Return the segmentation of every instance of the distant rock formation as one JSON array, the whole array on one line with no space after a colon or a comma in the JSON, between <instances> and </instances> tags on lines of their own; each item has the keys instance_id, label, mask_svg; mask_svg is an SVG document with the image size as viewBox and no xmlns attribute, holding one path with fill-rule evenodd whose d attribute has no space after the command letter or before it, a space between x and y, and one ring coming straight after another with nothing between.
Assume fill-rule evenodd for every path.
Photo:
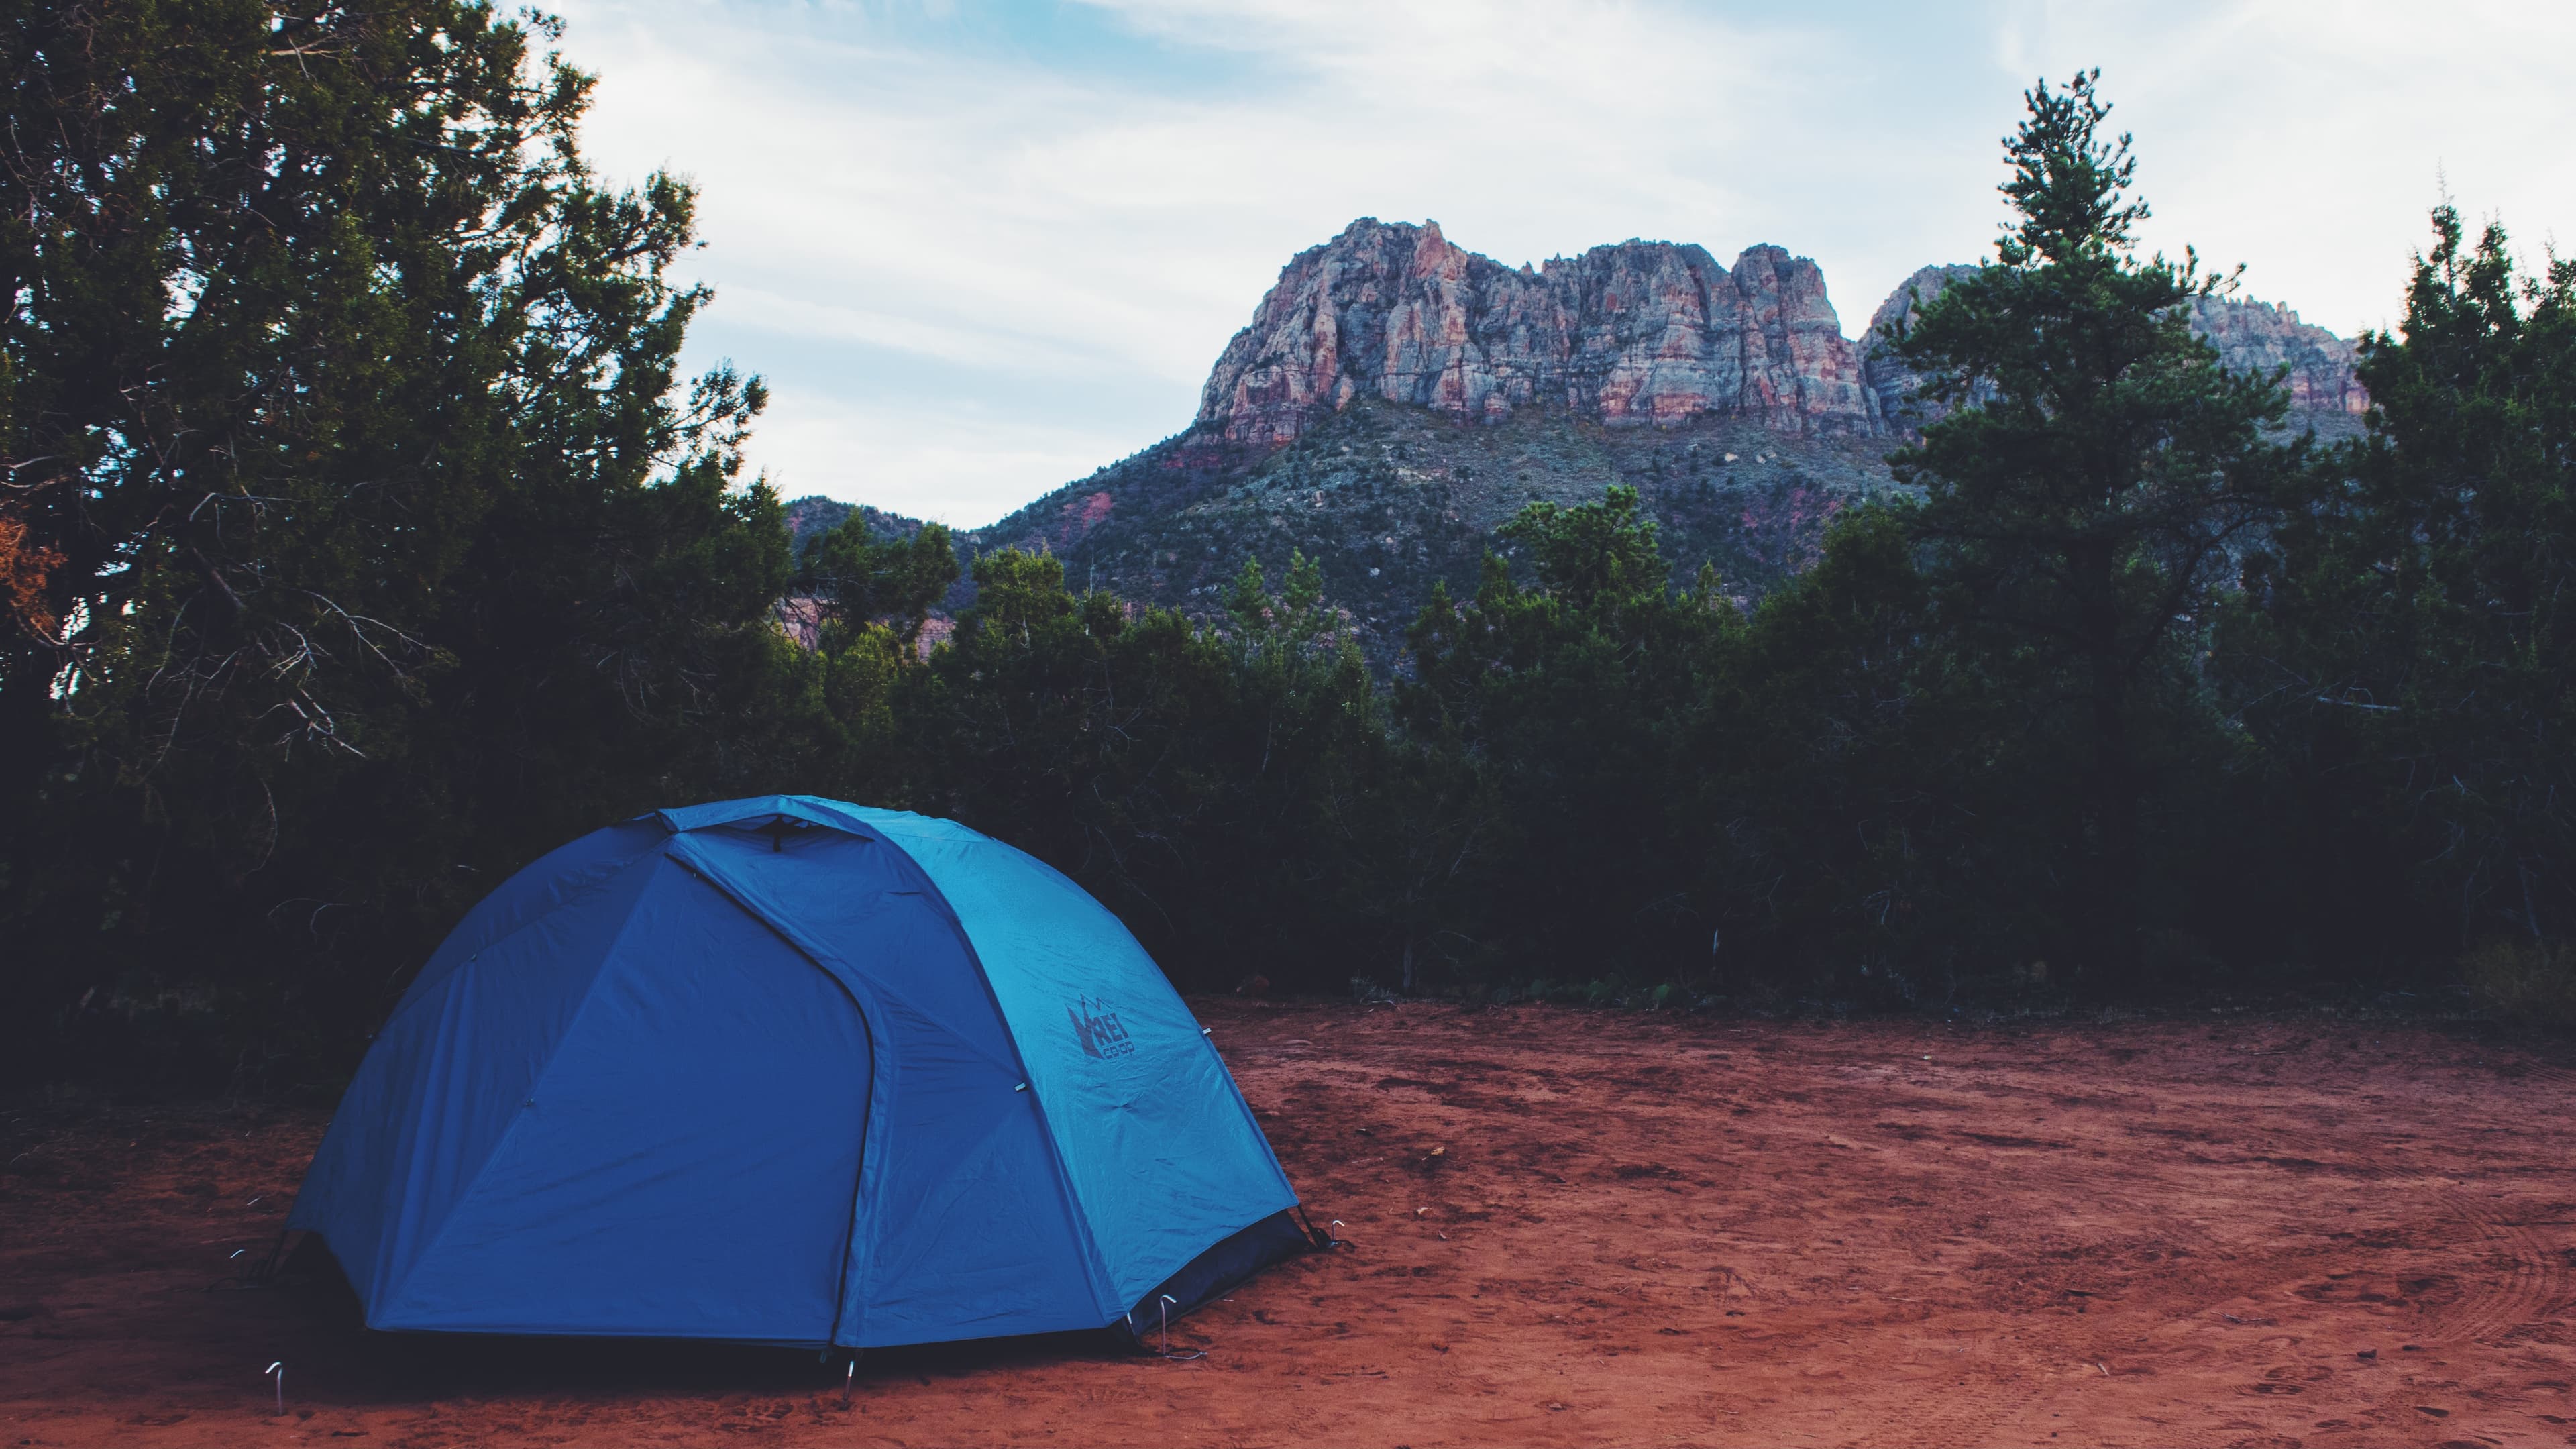
<instances>
[{"instance_id":1,"label":"distant rock formation","mask_svg":"<svg viewBox=\"0 0 2576 1449\"><path fill-rule=\"evenodd\" d=\"M2218 350L2225 365L2233 370L2267 372L2286 365L2293 420L2304 414L2317 419L2321 433L2328 418L2357 419L2368 410L2368 396L2356 377L2357 345L2320 327L2302 323L2296 311L2254 300L2204 297L2193 302L2192 328Z\"/></svg>"},{"instance_id":2,"label":"distant rock formation","mask_svg":"<svg viewBox=\"0 0 2576 1449\"><path fill-rule=\"evenodd\" d=\"M1708 413L1753 417L1789 434L1882 431L1857 347L1844 337L1817 265L1771 245L1749 248L1730 271L1699 246L1633 241L1518 270L1451 245L1433 222L1422 226L1362 219L1330 242L1298 255L1214 365L1196 421L1203 434L1255 448L1281 444L1362 394L1471 419L1497 422L1535 403L1611 423L1674 423Z\"/></svg>"},{"instance_id":3,"label":"distant rock formation","mask_svg":"<svg viewBox=\"0 0 2576 1449\"><path fill-rule=\"evenodd\" d=\"M1256 456L1289 441L1362 395L1474 421L1498 422L1535 405L1599 423L1673 425L1710 415L1751 420L1788 436L1895 436L1911 430L1914 377L1877 349L1876 338L1973 266L1923 267L1881 304L1858 340L1846 339L1817 264L1769 244L1747 248L1728 269L1699 246L1634 240L1518 270L1448 243L1437 226L1359 220L1329 242L1297 255L1217 361L1203 391L1192 440ZM2294 410L2302 415L2348 420L2367 406L2353 373L2354 345L2267 303L2210 297L2193 302L2193 323L2232 367L2267 370L2287 364Z\"/></svg>"},{"instance_id":4,"label":"distant rock formation","mask_svg":"<svg viewBox=\"0 0 2576 1449\"><path fill-rule=\"evenodd\" d=\"M1934 301L1952 280L1978 271L1972 264L1924 266L1900 283L1878 307L1862 336L1866 344L1909 326L1916 313ZM1900 431L1919 420L1914 397L1922 380L1878 346L1865 346L1865 376L1881 417Z\"/></svg>"}]
</instances>

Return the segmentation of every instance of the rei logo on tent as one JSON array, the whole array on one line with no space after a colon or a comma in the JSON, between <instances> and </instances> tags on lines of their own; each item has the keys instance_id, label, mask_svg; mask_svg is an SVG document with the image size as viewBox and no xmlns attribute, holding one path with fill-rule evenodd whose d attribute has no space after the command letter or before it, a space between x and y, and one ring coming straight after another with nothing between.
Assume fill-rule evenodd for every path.
<instances>
[{"instance_id":1,"label":"rei logo on tent","mask_svg":"<svg viewBox=\"0 0 2576 1449\"><path fill-rule=\"evenodd\" d=\"M1135 1045L1121 1025L1115 1012L1094 1003L1086 996L1081 998L1079 1007L1067 1007L1078 1042L1087 1055L1103 1059L1121 1057L1133 1053Z\"/></svg>"}]
</instances>

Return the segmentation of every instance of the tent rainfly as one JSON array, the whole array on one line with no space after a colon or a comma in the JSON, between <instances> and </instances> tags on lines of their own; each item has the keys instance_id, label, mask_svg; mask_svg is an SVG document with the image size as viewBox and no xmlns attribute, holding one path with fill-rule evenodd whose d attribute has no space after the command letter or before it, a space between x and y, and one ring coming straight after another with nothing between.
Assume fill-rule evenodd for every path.
<instances>
[{"instance_id":1,"label":"tent rainfly","mask_svg":"<svg viewBox=\"0 0 2576 1449\"><path fill-rule=\"evenodd\" d=\"M662 811L576 839L521 871L476 907L438 949L379 1034L337 1112L288 1220L331 1250L374 1329L689 1338L854 1348L1105 1327L1136 1337L1225 1290L1315 1241L1275 1156L1207 1037L1131 933L1077 885L1026 854L952 822L804 796L772 796Z\"/></svg>"}]
</instances>

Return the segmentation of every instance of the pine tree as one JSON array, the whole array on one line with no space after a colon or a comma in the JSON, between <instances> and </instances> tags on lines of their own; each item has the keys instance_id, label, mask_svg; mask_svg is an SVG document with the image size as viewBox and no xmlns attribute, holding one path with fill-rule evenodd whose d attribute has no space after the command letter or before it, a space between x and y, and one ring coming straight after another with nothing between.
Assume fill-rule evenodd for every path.
<instances>
[{"instance_id":1,"label":"pine tree","mask_svg":"<svg viewBox=\"0 0 2576 1449\"><path fill-rule=\"evenodd\" d=\"M2089 877L2087 949L2103 983L2132 974L2140 942L2141 798L2150 785L2141 722L2155 683L2172 678L2205 592L2224 577L2230 550L2265 518L2300 450L2265 440L2287 405L2276 378L2230 375L2188 328L2188 302L2233 287L2234 275L2204 274L2196 258L2139 257L2135 232L2149 208L2128 195L2136 169L2129 135L2107 138L2095 71L2053 91L2044 80L2026 94L2027 118L2004 146L2011 176L2000 188L2017 214L1990 263L1950 284L1889 346L1927 380L1922 397L1937 414L1918 444L1892 457L1900 477L1926 490L1913 522L1931 578L2000 681L2021 681L2038 716L2070 706L2091 762L2076 790L2084 805L2079 838L2068 843Z\"/></svg>"},{"instance_id":2,"label":"pine tree","mask_svg":"<svg viewBox=\"0 0 2576 1449\"><path fill-rule=\"evenodd\" d=\"M2315 472L2313 488L2254 562L2252 598L2229 619L2221 659L2246 718L2328 854L2312 893L2331 922L2350 926L2336 944L2353 955L2448 954L2490 938L2540 952L2576 936L2576 751L2565 731L2576 710L2576 261L2554 258L2536 276L2517 267L2500 224L2470 240L2455 209L2433 212L2433 247L2416 258L2399 331L2365 337L2360 375L2371 396L2370 437Z\"/></svg>"}]
</instances>

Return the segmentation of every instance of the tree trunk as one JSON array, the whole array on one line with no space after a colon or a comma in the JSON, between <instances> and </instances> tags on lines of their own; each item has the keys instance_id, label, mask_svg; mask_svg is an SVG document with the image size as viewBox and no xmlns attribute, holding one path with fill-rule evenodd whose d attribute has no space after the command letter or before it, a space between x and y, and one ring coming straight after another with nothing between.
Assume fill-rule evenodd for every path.
<instances>
[{"instance_id":1,"label":"tree trunk","mask_svg":"<svg viewBox=\"0 0 2576 1449\"><path fill-rule=\"evenodd\" d=\"M2104 546L2097 556L2085 558L2081 577L2100 591L2083 605L2095 750L2092 791L2096 833L2091 898L2090 947L2085 980L2091 991L2106 994L2137 986L2140 964L2138 877L2139 800L2126 706L2128 681L2121 648L2112 551Z\"/></svg>"},{"instance_id":2,"label":"tree trunk","mask_svg":"<svg viewBox=\"0 0 2576 1449\"><path fill-rule=\"evenodd\" d=\"M2105 989L2136 985L2140 968L2138 853L2139 803L2136 774L2127 736L2124 681L2113 680L2108 688L2097 685L2095 704L2097 821L2100 837L2097 857L2096 926L2098 943L2094 952Z\"/></svg>"}]
</instances>

